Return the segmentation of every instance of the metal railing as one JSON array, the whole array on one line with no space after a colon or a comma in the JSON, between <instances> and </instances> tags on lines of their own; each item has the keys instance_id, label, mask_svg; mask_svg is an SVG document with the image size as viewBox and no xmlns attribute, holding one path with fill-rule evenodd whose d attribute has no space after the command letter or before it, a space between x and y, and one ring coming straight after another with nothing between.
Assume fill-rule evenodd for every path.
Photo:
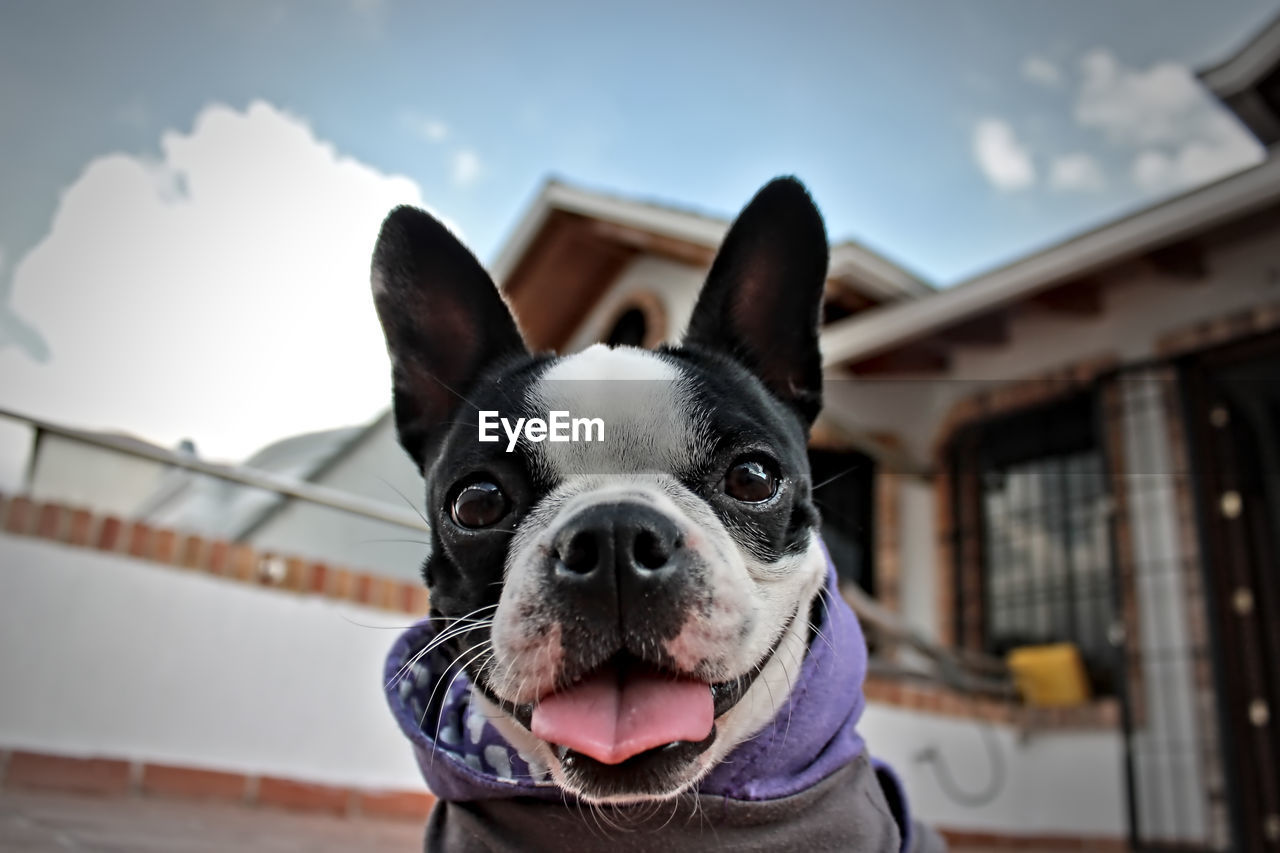
<instances>
[{"instance_id":1,"label":"metal railing","mask_svg":"<svg viewBox=\"0 0 1280 853\"><path fill-rule=\"evenodd\" d=\"M345 492L251 468L215 463L166 449L126 441L117 437L75 429L0 407L0 417L25 423L39 433L47 433L123 454L152 461L242 485L264 490L366 518L422 531L430 530L427 522L413 510L399 507Z\"/></svg>"},{"instance_id":2,"label":"metal railing","mask_svg":"<svg viewBox=\"0 0 1280 853\"><path fill-rule=\"evenodd\" d=\"M260 489L345 513L414 530L429 531L429 524L417 511L252 468L210 462L185 454L113 436L74 428L0 407L0 417L29 425L37 434L46 433L107 450L249 487ZM893 656L885 655L871 659L872 673L940 684L964 693L1011 698L1014 692L1003 660L969 651L945 647L923 636L856 586L848 585L841 591L881 653L903 646L916 652L931 669L899 663Z\"/></svg>"}]
</instances>

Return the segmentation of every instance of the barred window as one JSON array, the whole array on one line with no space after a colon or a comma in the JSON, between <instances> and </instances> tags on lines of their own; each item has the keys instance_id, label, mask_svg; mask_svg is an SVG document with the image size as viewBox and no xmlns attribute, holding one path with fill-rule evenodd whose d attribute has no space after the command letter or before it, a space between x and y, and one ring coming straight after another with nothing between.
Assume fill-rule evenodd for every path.
<instances>
[{"instance_id":1,"label":"barred window","mask_svg":"<svg viewBox=\"0 0 1280 853\"><path fill-rule=\"evenodd\" d=\"M1108 495L1103 456L1095 433L1093 399L1088 395L1010 415L967 429L955 444L958 534L962 539L956 550L959 559L958 610L962 637L996 655L1017 646L1056 642L1072 642L1080 649L1096 693L1115 692L1112 648L1108 637L1113 606L1112 560L1108 536Z\"/></svg>"}]
</instances>

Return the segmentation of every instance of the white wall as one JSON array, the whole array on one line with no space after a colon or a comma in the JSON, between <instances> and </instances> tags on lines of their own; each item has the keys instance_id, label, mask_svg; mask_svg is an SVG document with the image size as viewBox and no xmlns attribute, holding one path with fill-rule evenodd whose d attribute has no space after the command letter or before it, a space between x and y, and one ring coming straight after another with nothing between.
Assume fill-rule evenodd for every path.
<instances>
[{"instance_id":1,"label":"white wall","mask_svg":"<svg viewBox=\"0 0 1280 853\"><path fill-rule=\"evenodd\" d=\"M601 339L610 331L609 326L616 318L621 308L638 292L651 292L660 299L666 312L666 341L676 341L683 334L706 272L689 265L649 255L640 255L629 263L601 299L593 308L565 347L566 352L577 351Z\"/></svg>"},{"instance_id":2,"label":"white wall","mask_svg":"<svg viewBox=\"0 0 1280 853\"><path fill-rule=\"evenodd\" d=\"M41 437L29 493L37 500L92 508L98 512L129 516L135 513L145 499L153 495L165 475L165 465L50 434Z\"/></svg>"},{"instance_id":3,"label":"white wall","mask_svg":"<svg viewBox=\"0 0 1280 853\"><path fill-rule=\"evenodd\" d=\"M932 483L918 478L903 476L899 478L898 510L900 522L899 539L899 591L900 613L905 622L931 640L937 640L939 635L937 613L938 603L936 593L937 573L949 569L937 566L936 553L938 531L935 526L935 497Z\"/></svg>"},{"instance_id":4,"label":"white wall","mask_svg":"<svg viewBox=\"0 0 1280 853\"><path fill-rule=\"evenodd\" d=\"M398 632L372 626L406 625L409 617L278 592L43 541L0 534L0 746L71 755L115 757L278 776L352 787L422 789L408 743L400 734L381 692L382 659Z\"/></svg>"},{"instance_id":5,"label":"white wall","mask_svg":"<svg viewBox=\"0 0 1280 853\"><path fill-rule=\"evenodd\" d=\"M1007 771L1003 783L989 803L968 807L950 799L938 781L937 769L930 763L918 760L918 754L928 746L938 750L957 786L971 795L985 792L993 777L993 763L979 723L870 703L859 727L874 756L889 762L904 783L914 815L930 824L951 829L996 832L1012 835L1059 835L1075 837L1124 837L1127 832L1122 742L1117 732L1068 732L1034 733L1025 739L1011 726L997 725L990 727Z\"/></svg>"}]
</instances>

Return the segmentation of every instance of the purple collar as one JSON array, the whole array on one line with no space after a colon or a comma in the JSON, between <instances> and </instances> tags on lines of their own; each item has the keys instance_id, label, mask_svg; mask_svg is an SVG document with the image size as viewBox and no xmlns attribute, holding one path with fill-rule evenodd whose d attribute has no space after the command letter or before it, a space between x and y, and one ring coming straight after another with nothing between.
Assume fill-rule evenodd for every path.
<instances>
[{"instance_id":1,"label":"purple collar","mask_svg":"<svg viewBox=\"0 0 1280 853\"><path fill-rule=\"evenodd\" d=\"M827 583L821 593L821 621L788 702L760 734L739 746L697 786L700 793L748 801L768 800L789 796L812 786L861 754L866 746L855 729L865 706L862 688L867 666L866 646L857 619L838 592L835 570L828 555ZM412 664L407 664L437 633L429 621L420 622L405 632L390 650L383 677L391 710L414 748L417 761L430 790L443 800L458 801L525 796L561 801L565 798L543 765L511 748L473 703L469 679L443 655L428 653Z\"/></svg>"}]
</instances>

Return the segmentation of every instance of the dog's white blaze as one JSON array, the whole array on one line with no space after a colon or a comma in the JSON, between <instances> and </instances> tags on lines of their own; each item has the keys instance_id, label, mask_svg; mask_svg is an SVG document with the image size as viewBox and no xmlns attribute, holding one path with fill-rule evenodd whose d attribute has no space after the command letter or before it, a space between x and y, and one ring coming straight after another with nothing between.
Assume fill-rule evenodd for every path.
<instances>
[{"instance_id":1,"label":"dog's white blaze","mask_svg":"<svg viewBox=\"0 0 1280 853\"><path fill-rule=\"evenodd\" d=\"M535 445L532 450L558 479L591 474L629 474L645 471L669 471L686 466L694 456L698 443L703 441L702 418L698 418L682 374L673 363L651 352L631 347L609 348L599 343L555 363L530 390L526 403L533 412L568 411L573 418L600 418L604 424L604 441L551 443Z\"/></svg>"}]
</instances>

